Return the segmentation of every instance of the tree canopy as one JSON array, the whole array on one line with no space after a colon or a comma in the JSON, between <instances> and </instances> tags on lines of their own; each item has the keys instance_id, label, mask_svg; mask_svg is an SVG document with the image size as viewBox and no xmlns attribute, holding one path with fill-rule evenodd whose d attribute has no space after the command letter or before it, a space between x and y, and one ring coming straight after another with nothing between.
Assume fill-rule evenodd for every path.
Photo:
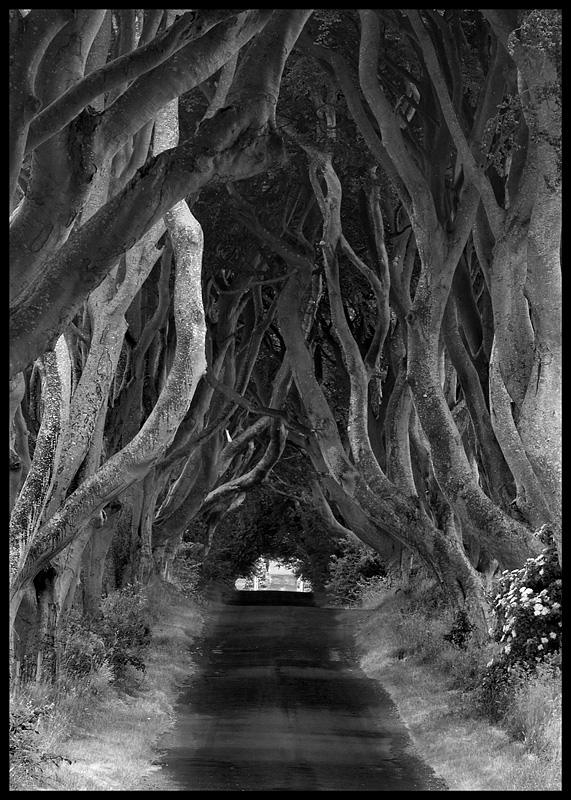
<instances>
[{"instance_id":1,"label":"tree canopy","mask_svg":"<svg viewBox=\"0 0 571 800\"><path fill-rule=\"evenodd\" d=\"M552 9L234 10L10 10L10 510L11 621L21 648L64 618L72 602L93 610L110 575L118 585L168 574L187 531L201 527L204 558L236 518L235 540L249 544L241 509L251 489L264 485L263 515L304 512L332 542L353 535L376 551L391 570L406 571L412 557L425 566L482 631L487 631L486 585L497 570L518 568L542 550L537 531L549 532L561 552L561 11ZM312 537L307 522L294 548Z\"/></svg>"}]
</instances>

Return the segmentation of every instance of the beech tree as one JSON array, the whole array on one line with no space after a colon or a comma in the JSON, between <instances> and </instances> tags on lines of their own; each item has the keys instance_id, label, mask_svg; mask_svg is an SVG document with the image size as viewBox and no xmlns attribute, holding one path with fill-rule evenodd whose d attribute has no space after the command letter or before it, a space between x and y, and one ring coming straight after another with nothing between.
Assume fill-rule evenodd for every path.
<instances>
[{"instance_id":1,"label":"beech tree","mask_svg":"<svg viewBox=\"0 0 571 800\"><path fill-rule=\"evenodd\" d=\"M306 154L308 173L323 220L319 238L308 239L322 251L331 327L350 389L344 430L339 428L333 408L318 380L313 349L304 335L304 314L321 300L305 227L309 214L291 215L287 232L262 222L254 204L236 200L244 225L290 266L289 278L277 301L280 327L312 438L305 441L324 493L360 537L372 537L378 548L387 535L398 540L430 565L456 601L467 606L484 629L486 608L479 574L517 566L541 547L533 532L545 524L560 538L560 502L549 485L560 466L559 326L556 313L545 320L549 335L535 319L538 309L530 289L537 268L543 273L552 305L560 307L559 291L560 198L558 73L558 14L528 14L519 38L514 14L507 13L465 21L458 12L395 12L390 14L362 11L356 42L347 45L346 31L329 22L313 39L331 39L331 47L317 46L305 28L297 47L323 65L324 75L317 93L324 123L318 141L298 132L289 107L279 122ZM330 89L332 79L342 91L348 112L396 195L396 204L380 200L384 185L378 175L358 187L367 205L362 233L370 243L368 261L356 253L344 232L343 187L332 161L341 155ZM376 316L374 332L365 342L355 322L355 301L342 290L341 272L353 268L366 277ZM550 68L534 70L534 81L543 76L531 109L524 75L518 75L517 56L533 59L540 39L539 60L550 59ZM540 359L548 363L549 397L537 422L544 434L528 436L529 419L520 410L541 405ZM541 251L546 257L540 268L535 247L529 253L530 217L539 218L545 209L550 247L543 236ZM378 383L383 345L393 353L391 380ZM375 414L371 403L389 388L391 394L382 414ZM484 34L492 47L480 56L475 38ZM549 204L541 201L546 183L553 187ZM537 121L552 116L550 135ZM395 73L404 93L395 101ZM540 441L544 443L542 466L535 453ZM400 31L398 52L390 43ZM549 97L549 109L539 109Z\"/></svg>"},{"instance_id":2,"label":"beech tree","mask_svg":"<svg viewBox=\"0 0 571 800\"><path fill-rule=\"evenodd\" d=\"M38 615L41 628L48 616L42 603L57 617L78 578L78 559L96 527L106 528L113 499L145 480L174 438L205 368L204 323L200 280L202 248L200 227L185 201L208 183L240 179L263 170L283 157L282 143L275 131L275 107L284 63L310 11L190 11L177 18L163 10L11 12L14 146L11 156L12 187L17 204L11 218L11 420L22 400L23 373L34 362L26 391L40 395L33 460L25 477L25 461L11 455L11 465L23 481L11 515L11 619L15 622L23 596L30 595L33 580L43 572ZM153 251L164 230L165 219L175 271L173 307L175 344L162 375L157 375L155 404L130 428L125 445L102 458L106 445L105 427L114 425L107 413L127 373L120 361L129 312L156 260ZM156 119L172 101L220 72L220 79L207 109L198 116L190 139L163 147ZM143 358L163 320L164 308L157 308L135 357ZM143 514L140 495L131 498L131 523L137 530L149 523L153 502ZM20 114L23 93L36 114ZM259 34L237 66L237 53ZM27 444L13 440L15 454Z\"/></svg>"},{"instance_id":3,"label":"beech tree","mask_svg":"<svg viewBox=\"0 0 571 800\"><path fill-rule=\"evenodd\" d=\"M487 631L485 587L497 569L516 568L542 548L534 532L547 526L561 547L560 398L561 338L560 12L556 10L133 10L11 11L11 180L10 383L11 612L14 628L23 642L61 618L74 600L94 611L110 564L118 584L147 579L157 569L166 578L186 530L200 519L206 555L221 521L260 482L319 514L331 537L355 535L378 551L391 567L406 574L413 556L430 568L457 607L466 609L483 634ZM285 484L281 466L294 456L299 475Z\"/></svg>"}]
</instances>

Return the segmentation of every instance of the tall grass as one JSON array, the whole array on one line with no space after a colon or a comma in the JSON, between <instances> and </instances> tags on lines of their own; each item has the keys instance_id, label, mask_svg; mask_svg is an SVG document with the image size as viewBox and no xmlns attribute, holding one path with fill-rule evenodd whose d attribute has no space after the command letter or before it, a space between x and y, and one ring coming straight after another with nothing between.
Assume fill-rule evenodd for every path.
<instances>
[{"instance_id":1,"label":"tall grass","mask_svg":"<svg viewBox=\"0 0 571 800\"><path fill-rule=\"evenodd\" d=\"M101 703L115 694L112 685L112 669L105 663L87 676L62 675L57 684L48 681L30 682L12 690L10 696L10 749L9 786L11 791L36 790L41 787L43 777L55 771L65 760L60 747L80 719L84 718L94 703Z\"/></svg>"},{"instance_id":2,"label":"tall grass","mask_svg":"<svg viewBox=\"0 0 571 800\"><path fill-rule=\"evenodd\" d=\"M531 673L517 670L510 674L508 687L498 687L498 697L507 702L500 715L493 706L496 695L482 691L490 662L499 652L499 645L468 636L459 648L453 632L456 619L431 581L421 579L414 590L390 589L379 584L363 598L363 606L368 610L356 636L361 652L361 666L369 676L382 682L393 698L418 752L448 784L451 791L514 791L561 790L561 672L548 666Z\"/></svg>"},{"instance_id":3,"label":"tall grass","mask_svg":"<svg viewBox=\"0 0 571 800\"><path fill-rule=\"evenodd\" d=\"M121 642L114 641L108 652L117 659L115 665L107 658L91 659L88 672L84 674L85 663L78 660L77 630L68 651L70 657L56 682L30 683L11 693L11 753L9 787L11 791L126 791L139 786L141 779L156 769L153 763L157 738L173 724L173 710L180 686L192 671L190 646L203 625L203 611L194 601L168 584L161 582L146 589L144 601L127 603L131 621ZM150 641L144 650L144 672L142 667L142 650L127 650L124 644L141 639L138 632L148 624L150 628ZM114 606L107 619L113 619L117 609L126 608L123 597Z\"/></svg>"},{"instance_id":4,"label":"tall grass","mask_svg":"<svg viewBox=\"0 0 571 800\"><path fill-rule=\"evenodd\" d=\"M390 692L418 752L453 791L561 791L561 672L544 665L531 674L518 670L511 674L509 690L497 696L510 701L498 719L495 693L482 689L488 663L498 654L499 645L467 638L461 648L453 643L462 640L450 635L458 622L430 580L417 580L415 591L405 591L380 580L368 584L362 596L363 610L357 612L360 622L357 635L362 669ZM88 674L63 674L57 683L31 683L11 695L11 758L9 788L13 791L108 791L147 790L157 767L153 764L158 738L174 724L174 706L181 685L193 671L191 645L203 626L204 612L194 597L186 596L167 583L148 588L146 607L152 610L150 643L144 654L145 673L130 663L124 664L120 681L109 659L92 659Z\"/></svg>"}]
</instances>

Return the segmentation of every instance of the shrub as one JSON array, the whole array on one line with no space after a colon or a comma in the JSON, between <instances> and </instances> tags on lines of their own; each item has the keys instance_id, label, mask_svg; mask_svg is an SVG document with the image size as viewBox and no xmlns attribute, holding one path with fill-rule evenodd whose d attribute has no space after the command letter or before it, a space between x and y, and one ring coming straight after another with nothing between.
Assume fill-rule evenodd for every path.
<instances>
[{"instance_id":1,"label":"shrub","mask_svg":"<svg viewBox=\"0 0 571 800\"><path fill-rule=\"evenodd\" d=\"M476 701L480 711L493 721L503 721L508 728L514 729L513 710L520 704L539 675L544 675L546 669L555 677L559 670L561 643L561 570L555 548L550 542L538 557L527 560L522 569L502 572L492 608L495 621L490 633L494 641L500 645L500 652L487 665L476 694Z\"/></svg>"},{"instance_id":2,"label":"shrub","mask_svg":"<svg viewBox=\"0 0 571 800\"><path fill-rule=\"evenodd\" d=\"M115 675L111 665L106 658L102 663L97 665L92 671L89 676L88 685L89 694L102 696L106 695L113 683Z\"/></svg>"},{"instance_id":3,"label":"shrub","mask_svg":"<svg viewBox=\"0 0 571 800\"><path fill-rule=\"evenodd\" d=\"M143 655L151 639L150 625L152 620L150 607L146 596L135 587L129 585L123 589L112 593L102 601L98 616L85 617L76 612L70 613L65 627L60 636L61 660L61 670L63 674L77 677L91 675L95 672L111 668L115 682L125 679L129 666L141 672L145 671Z\"/></svg>"},{"instance_id":4,"label":"shrub","mask_svg":"<svg viewBox=\"0 0 571 800\"><path fill-rule=\"evenodd\" d=\"M474 696L475 710L494 723L499 723L506 715L514 700L518 675L516 671L504 660L491 660L484 670L481 679L480 685L475 689Z\"/></svg>"},{"instance_id":5,"label":"shrub","mask_svg":"<svg viewBox=\"0 0 571 800\"><path fill-rule=\"evenodd\" d=\"M64 634L61 638L63 642L61 657L61 669L66 675L79 677L89 675L100 667L106 660L107 649L103 639L86 626L86 621L76 612L72 612L68 618Z\"/></svg>"},{"instance_id":6,"label":"shrub","mask_svg":"<svg viewBox=\"0 0 571 800\"><path fill-rule=\"evenodd\" d=\"M378 553L366 545L351 538L347 537L340 542L343 549L342 555L332 555L329 566L329 578L325 584L325 588L333 603L343 605L354 606L360 604L364 593L378 582L378 578L386 575L385 565Z\"/></svg>"},{"instance_id":7,"label":"shrub","mask_svg":"<svg viewBox=\"0 0 571 800\"><path fill-rule=\"evenodd\" d=\"M41 751L38 741L38 724L42 715L49 713L53 707L53 703L38 706L29 698L21 696L11 698L9 721L9 790L13 791L26 786L27 782L36 777L40 770L42 761L46 760L46 755Z\"/></svg>"},{"instance_id":8,"label":"shrub","mask_svg":"<svg viewBox=\"0 0 571 800\"><path fill-rule=\"evenodd\" d=\"M468 641L475 626L470 621L467 613L464 609L460 609L456 614L452 627L448 633L443 636L444 640L449 642L455 647L461 650L466 650Z\"/></svg>"},{"instance_id":9,"label":"shrub","mask_svg":"<svg viewBox=\"0 0 571 800\"><path fill-rule=\"evenodd\" d=\"M440 583L431 576L427 575L425 569L420 569L412 580L396 589L406 602L406 613L419 614L428 618L436 617L440 621L445 613L451 609L449 600Z\"/></svg>"},{"instance_id":10,"label":"shrub","mask_svg":"<svg viewBox=\"0 0 571 800\"><path fill-rule=\"evenodd\" d=\"M502 573L493 607L496 622L492 632L494 639L502 644L502 657L507 663L533 666L545 660L546 656L559 653L561 648L561 594L562 590L561 571L555 547L549 546L536 558L528 560L522 569Z\"/></svg>"},{"instance_id":11,"label":"shrub","mask_svg":"<svg viewBox=\"0 0 571 800\"><path fill-rule=\"evenodd\" d=\"M193 542L182 542L179 546L173 564L170 580L175 587L187 597L192 598L193 601L199 605L203 603L203 599L201 594L202 570L202 565L199 555L202 549L202 546Z\"/></svg>"},{"instance_id":12,"label":"shrub","mask_svg":"<svg viewBox=\"0 0 571 800\"><path fill-rule=\"evenodd\" d=\"M361 604L363 608L372 608L376 607L385 601L387 597L392 596L391 586L391 582L390 578L384 575L360 580L361 592Z\"/></svg>"},{"instance_id":13,"label":"shrub","mask_svg":"<svg viewBox=\"0 0 571 800\"><path fill-rule=\"evenodd\" d=\"M102 601L100 617L95 621L95 633L100 635L106 646L106 656L118 678L123 677L128 664L141 671L145 672L145 665L142 657L151 640L151 611L146 596L134 586L129 585L123 589L110 595Z\"/></svg>"},{"instance_id":14,"label":"shrub","mask_svg":"<svg viewBox=\"0 0 571 800\"><path fill-rule=\"evenodd\" d=\"M451 689L461 690L463 703L469 710L471 716L475 705L473 693L480 688L486 671L486 666L493 654L496 647L495 643L482 641L471 636L466 642L465 646L461 648L451 643L451 647L444 646L438 653L435 662L441 674L448 676ZM481 709L475 707L476 715L481 714Z\"/></svg>"},{"instance_id":15,"label":"shrub","mask_svg":"<svg viewBox=\"0 0 571 800\"><path fill-rule=\"evenodd\" d=\"M537 754L541 753L555 757L560 756L561 744L562 710L561 671L547 661L537 666L531 674L523 670L521 675L516 675L513 701L506 715L505 724L511 735L523 741L527 749Z\"/></svg>"}]
</instances>

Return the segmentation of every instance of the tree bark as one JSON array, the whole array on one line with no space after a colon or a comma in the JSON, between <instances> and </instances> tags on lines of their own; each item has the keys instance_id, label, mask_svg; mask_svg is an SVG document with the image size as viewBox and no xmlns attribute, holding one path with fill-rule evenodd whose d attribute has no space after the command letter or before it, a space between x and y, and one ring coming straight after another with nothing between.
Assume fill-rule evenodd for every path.
<instances>
[{"instance_id":1,"label":"tree bark","mask_svg":"<svg viewBox=\"0 0 571 800\"><path fill-rule=\"evenodd\" d=\"M199 226L187 208L171 213L172 225L171 233L178 256L175 292L175 317L177 328L177 348L174 362L165 386L154 409L138 434L123 450L113 456L92 476L83 482L80 486L66 501L62 508L47 521L37 533L15 578L12 589L13 594L33 578L36 573L68 544L78 536L92 518L132 483L143 478L165 452L187 410L199 379L206 368L204 353L205 328L201 296L201 280L202 234Z\"/></svg>"},{"instance_id":2,"label":"tree bark","mask_svg":"<svg viewBox=\"0 0 571 800\"><path fill-rule=\"evenodd\" d=\"M75 12L71 10L50 10L33 9L21 20L18 9L12 11L10 41L9 116L10 120L8 141L9 149L10 211L12 205L25 151L25 146L30 124L41 106L41 101L34 92L35 77L42 59L50 43L65 26L74 19Z\"/></svg>"},{"instance_id":3,"label":"tree bark","mask_svg":"<svg viewBox=\"0 0 571 800\"><path fill-rule=\"evenodd\" d=\"M23 292L11 312L12 374L16 374L28 363L51 346L57 336L75 315L82 302L98 285L123 253L129 249L181 198L195 194L208 183L221 183L258 174L283 158L282 142L276 131L274 117L278 91L285 60L311 11L284 10L276 13L254 44L237 73L235 84L228 96L229 105L204 122L194 139L160 155L146 168L142 169L128 185L83 225L42 268L42 279ZM266 69L261 73L258 58L266 58Z\"/></svg>"}]
</instances>

